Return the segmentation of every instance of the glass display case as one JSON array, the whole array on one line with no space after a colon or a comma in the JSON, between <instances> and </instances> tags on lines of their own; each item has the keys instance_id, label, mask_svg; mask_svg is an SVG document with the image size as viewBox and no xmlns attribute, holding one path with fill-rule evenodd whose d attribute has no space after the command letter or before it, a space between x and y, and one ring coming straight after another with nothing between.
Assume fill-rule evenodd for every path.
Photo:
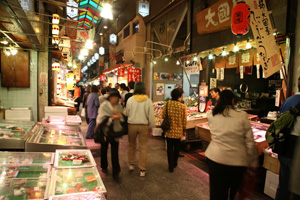
<instances>
[{"instance_id":1,"label":"glass display case","mask_svg":"<svg viewBox=\"0 0 300 200\"><path fill-rule=\"evenodd\" d=\"M35 133L28 139L25 145L25 151L32 152L38 152L42 150L46 152L53 152L57 149L87 149L86 141L82 135L81 130L79 126L54 125L50 124L37 124Z\"/></svg>"},{"instance_id":2,"label":"glass display case","mask_svg":"<svg viewBox=\"0 0 300 200\"><path fill-rule=\"evenodd\" d=\"M104 200L106 199L104 194L102 193L88 192L84 192L82 193L78 193L62 195L51 196L49 199L50 200Z\"/></svg>"},{"instance_id":3,"label":"glass display case","mask_svg":"<svg viewBox=\"0 0 300 200\"><path fill-rule=\"evenodd\" d=\"M95 161L92 155L90 150L56 150L54 166L56 168L74 168L91 167L95 167L96 165Z\"/></svg>"},{"instance_id":4,"label":"glass display case","mask_svg":"<svg viewBox=\"0 0 300 200\"><path fill-rule=\"evenodd\" d=\"M0 120L0 149L24 149L25 147L25 142L28 138L32 132L32 129L35 124L35 122L30 122L32 121L27 122L11 121L4 120Z\"/></svg>"},{"instance_id":5,"label":"glass display case","mask_svg":"<svg viewBox=\"0 0 300 200\"><path fill-rule=\"evenodd\" d=\"M15 180L17 179L12 179L10 180L6 180L1 182L0 185L0 199L3 200L25 200L30 199L43 200L48 198L48 195L47 197L50 182L49 179L21 179Z\"/></svg>"},{"instance_id":6,"label":"glass display case","mask_svg":"<svg viewBox=\"0 0 300 200\"><path fill-rule=\"evenodd\" d=\"M69 194L84 192L91 192L89 191L98 192L102 192L106 195L106 189L96 168L94 167L90 167L88 168L76 168L60 169L56 169L52 170L52 177L51 181L50 194L49 196Z\"/></svg>"},{"instance_id":7,"label":"glass display case","mask_svg":"<svg viewBox=\"0 0 300 200\"><path fill-rule=\"evenodd\" d=\"M11 179L46 179L50 177L51 173L51 166L49 165L45 165L43 166L10 166L0 167L0 178L4 180Z\"/></svg>"},{"instance_id":8,"label":"glass display case","mask_svg":"<svg viewBox=\"0 0 300 200\"><path fill-rule=\"evenodd\" d=\"M34 166L40 166L49 165L53 164L54 158L54 153L44 153L32 152L28 153L22 152L1 152L0 157L0 165L1 167L6 166L29 166L27 165Z\"/></svg>"}]
</instances>

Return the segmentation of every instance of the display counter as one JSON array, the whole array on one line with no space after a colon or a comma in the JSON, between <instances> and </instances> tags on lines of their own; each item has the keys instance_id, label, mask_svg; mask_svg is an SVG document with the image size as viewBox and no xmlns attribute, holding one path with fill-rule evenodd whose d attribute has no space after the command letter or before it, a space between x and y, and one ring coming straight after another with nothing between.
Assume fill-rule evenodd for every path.
<instances>
[{"instance_id":1,"label":"display counter","mask_svg":"<svg viewBox=\"0 0 300 200\"><path fill-rule=\"evenodd\" d=\"M65 125L81 125L82 121L80 116L76 115L68 115L64 116L48 116L47 118L43 118L42 123L44 124L48 124Z\"/></svg>"},{"instance_id":2,"label":"display counter","mask_svg":"<svg viewBox=\"0 0 300 200\"><path fill-rule=\"evenodd\" d=\"M102 193L88 192L84 192L82 193L71 194L61 195L52 196L48 199L51 200L104 200L106 199L104 194Z\"/></svg>"},{"instance_id":3,"label":"display counter","mask_svg":"<svg viewBox=\"0 0 300 200\"><path fill-rule=\"evenodd\" d=\"M97 170L98 169L94 167L90 167L88 168L80 168L58 169L54 169L52 172L52 177L51 181L50 194L51 196L58 195L70 194L84 192L91 192L89 191L106 193L106 189Z\"/></svg>"},{"instance_id":4,"label":"display counter","mask_svg":"<svg viewBox=\"0 0 300 200\"><path fill-rule=\"evenodd\" d=\"M25 142L30 136L32 132L32 129L35 124L35 122L30 122L32 121L27 122L23 121L23 122L16 121L12 121L0 120L0 149L15 149L15 150L19 149L21 150L25 148Z\"/></svg>"},{"instance_id":5,"label":"display counter","mask_svg":"<svg viewBox=\"0 0 300 200\"><path fill-rule=\"evenodd\" d=\"M81 130L79 126L54 125L48 124L37 124L34 128L35 132L27 141L25 145L25 151L30 152L40 152L42 148L42 150L46 152L53 152L57 149L87 149L86 141L82 135Z\"/></svg>"},{"instance_id":6,"label":"display counter","mask_svg":"<svg viewBox=\"0 0 300 200\"><path fill-rule=\"evenodd\" d=\"M1 152L0 155L0 167L4 167L19 166L40 166L49 165L53 164L54 160L54 154L52 153L46 153L32 152L28 153L20 152Z\"/></svg>"}]
</instances>

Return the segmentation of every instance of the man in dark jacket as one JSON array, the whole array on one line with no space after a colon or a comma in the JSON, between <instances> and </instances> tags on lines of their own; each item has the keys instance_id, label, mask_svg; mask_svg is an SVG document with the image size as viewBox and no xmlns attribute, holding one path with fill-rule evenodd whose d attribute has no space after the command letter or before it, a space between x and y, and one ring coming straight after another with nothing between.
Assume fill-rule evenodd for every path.
<instances>
[{"instance_id":1,"label":"man in dark jacket","mask_svg":"<svg viewBox=\"0 0 300 200\"><path fill-rule=\"evenodd\" d=\"M133 96L135 82L134 81L130 81L128 84L128 86L130 90L129 91L125 96L124 103L124 107L126 107L126 104L129 98Z\"/></svg>"}]
</instances>

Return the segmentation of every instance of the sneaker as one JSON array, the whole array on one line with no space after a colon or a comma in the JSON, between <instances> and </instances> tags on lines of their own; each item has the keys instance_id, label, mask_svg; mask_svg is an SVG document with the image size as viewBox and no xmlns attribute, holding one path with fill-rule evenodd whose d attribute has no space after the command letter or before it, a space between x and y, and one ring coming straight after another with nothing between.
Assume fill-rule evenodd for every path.
<instances>
[{"instance_id":1,"label":"sneaker","mask_svg":"<svg viewBox=\"0 0 300 200\"><path fill-rule=\"evenodd\" d=\"M144 170L140 170L140 177L144 177L146 175L146 171Z\"/></svg>"},{"instance_id":2,"label":"sneaker","mask_svg":"<svg viewBox=\"0 0 300 200\"><path fill-rule=\"evenodd\" d=\"M129 171L133 171L135 167L133 166L135 165L131 164L129 166Z\"/></svg>"}]
</instances>

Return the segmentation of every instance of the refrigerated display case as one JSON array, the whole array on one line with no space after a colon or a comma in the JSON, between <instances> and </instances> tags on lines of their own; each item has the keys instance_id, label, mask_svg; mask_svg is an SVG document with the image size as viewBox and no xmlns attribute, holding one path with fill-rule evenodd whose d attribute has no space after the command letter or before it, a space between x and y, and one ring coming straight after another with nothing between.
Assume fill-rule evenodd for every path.
<instances>
[{"instance_id":1,"label":"refrigerated display case","mask_svg":"<svg viewBox=\"0 0 300 200\"><path fill-rule=\"evenodd\" d=\"M106 195L106 189L96 168L94 167L90 167L88 168L79 168L57 169L53 169L52 172L52 176L50 190L50 196L59 195L70 194L84 192L91 192L89 191L98 192L102 192Z\"/></svg>"},{"instance_id":2,"label":"refrigerated display case","mask_svg":"<svg viewBox=\"0 0 300 200\"><path fill-rule=\"evenodd\" d=\"M33 126L34 126L36 122L30 122L32 121L26 122L10 121L4 120L0 120L0 149L24 149L26 140L27 140L32 132Z\"/></svg>"},{"instance_id":3,"label":"refrigerated display case","mask_svg":"<svg viewBox=\"0 0 300 200\"><path fill-rule=\"evenodd\" d=\"M47 153L33 152L27 153L29 152L1 152L0 157L0 165L1 167L8 166L6 167L13 166L29 166L27 165L34 166L40 166L49 165L53 164L54 160L54 153Z\"/></svg>"},{"instance_id":4,"label":"refrigerated display case","mask_svg":"<svg viewBox=\"0 0 300 200\"><path fill-rule=\"evenodd\" d=\"M37 129L35 133L31 135L31 136L27 141L25 145L25 151L30 152L39 152L42 150L45 152L53 152L57 149L87 149L86 141L82 135L81 130L79 126L54 125L48 124L37 124L35 128Z\"/></svg>"},{"instance_id":5,"label":"refrigerated display case","mask_svg":"<svg viewBox=\"0 0 300 200\"><path fill-rule=\"evenodd\" d=\"M102 193L88 192L84 192L82 193L78 193L62 195L51 196L49 199L50 200L104 200L106 199L104 194Z\"/></svg>"},{"instance_id":6,"label":"refrigerated display case","mask_svg":"<svg viewBox=\"0 0 300 200\"><path fill-rule=\"evenodd\" d=\"M96 165L95 161L92 155L90 150L56 150L54 165L55 168L74 168L91 167L95 167Z\"/></svg>"},{"instance_id":7,"label":"refrigerated display case","mask_svg":"<svg viewBox=\"0 0 300 200\"><path fill-rule=\"evenodd\" d=\"M43 200L48 198L48 195L47 197L50 182L49 179L18 179L20 180L13 179L9 179L11 180L6 180L0 183L0 199L3 200L25 200L30 199Z\"/></svg>"},{"instance_id":8,"label":"refrigerated display case","mask_svg":"<svg viewBox=\"0 0 300 200\"><path fill-rule=\"evenodd\" d=\"M46 165L44 166L8 166L0 167L0 172L2 180L3 179L47 179L50 177L51 173L51 167L50 165Z\"/></svg>"}]
</instances>

